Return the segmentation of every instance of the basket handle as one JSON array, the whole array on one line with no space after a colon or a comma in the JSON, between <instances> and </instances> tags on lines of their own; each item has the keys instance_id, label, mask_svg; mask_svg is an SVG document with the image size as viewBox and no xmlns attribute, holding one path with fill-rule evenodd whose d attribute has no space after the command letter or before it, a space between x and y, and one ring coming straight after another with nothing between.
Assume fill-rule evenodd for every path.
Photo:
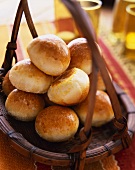
<instances>
[{"instance_id":1,"label":"basket handle","mask_svg":"<svg viewBox=\"0 0 135 170\"><path fill-rule=\"evenodd\" d=\"M14 59L15 57L15 62L17 62L17 58L15 50L17 49L17 45L16 43L18 34L21 21L23 12L24 12L28 26L33 37L34 38L38 36L37 32L36 31L35 27L32 20L28 5L27 0L20 0L20 1L17 11L15 19L13 26L11 37L10 43L9 41L6 48L6 51L4 61L2 65L2 68L4 68L3 75L2 73L3 76L9 71L12 66L13 57Z\"/></svg>"},{"instance_id":2,"label":"basket handle","mask_svg":"<svg viewBox=\"0 0 135 170\"><path fill-rule=\"evenodd\" d=\"M33 22L30 11L29 9L27 0L23 0L23 3L22 3L25 16L27 23L33 38L36 38L38 35Z\"/></svg>"},{"instance_id":3,"label":"basket handle","mask_svg":"<svg viewBox=\"0 0 135 170\"><path fill-rule=\"evenodd\" d=\"M124 121L120 105L119 101L117 97L116 92L109 75L106 68L106 65L97 46L94 39L93 34L94 31L90 20L86 13L82 9L78 3L77 1L66 0L62 0L62 1L67 7L71 13L76 23L79 27L83 34L86 39L87 39L89 47L92 49L92 62L93 70L92 79L91 83L95 85L96 83L96 78L98 69L99 69L104 82L108 93L111 100L112 105L114 112L116 120L121 124L122 122L122 125ZM85 125L84 131L87 133L88 129L89 129L87 125ZM86 119L87 123L85 124L87 124L91 122L91 118L90 120ZM90 89L90 92L91 94L93 90ZM93 102L92 101L91 99L89 103ZM92 84L90 88L92 88L93 87ZM90 111L91 110L88 110L88 114ZM93 68L96 67L96 69Z\"/></svg>"},{"instance_id":4,"label":"basket handle","mask_svg":"<svg viewBox=\"0 0 135 170\"><path fill-rule=\"evenodd\" d=\"M89 97L89 103L87 115L86 120L83 131L82 140L84 140L84 136L89 137L87 136L91 130L91 125L93 113L94 106L95 100L96 87L95 87L97 83L97 75L98 69L99 69L104 82L111 101L115 117L114 122L114 124L118 130L118 135L114 135L120 139L121 138L123 145L124 148L128 147L131 142L131 139L127 131L127 122L125 118L123 117L122 112L119 101L117 97L115 89L112 83L109 75L107 71L105 62L104 61L102 56L101 58L101 53L98 48L95 42L94 36L94 32L92 24L89 18L85 12L81 7L77 1L66 0L62 0L62 1L68 9L72 15L75 21L82 33L85 38L87 39L89 47L92 49L92 68L93 66L92 74L92 78L90 90ZM81 159L80 164L83 164L82 161ZM84 155L83 151L81 155ZM90 100L90 99L94 99L92 100Z\"/></svg>"},{"instance_id":5,"label":"basket handle","mask_svg":"<svg viewBox=\"0 0 135 170\"><path fill-rule=\"evenodd\" d=\"M22 0L21 0L19 4L15 19L12 32L10 43L9 41L6 48L5 58L4 61L2 65L2 69L3 67L4 69L3 75L5 75L10 69L12 65L12 61L14 56L16 63L17 61L17 57L15 51L17 48L16 41L19 28L23 12L22 4Z\"/></svg>"}]
</instances>

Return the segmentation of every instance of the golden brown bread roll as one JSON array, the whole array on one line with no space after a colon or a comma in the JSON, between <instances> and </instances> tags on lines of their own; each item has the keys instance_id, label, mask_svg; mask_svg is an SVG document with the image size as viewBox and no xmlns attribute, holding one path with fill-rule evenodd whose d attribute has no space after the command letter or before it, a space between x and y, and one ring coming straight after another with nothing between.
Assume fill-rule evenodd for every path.
<instances>
[{"instance_id":1,"label":"golden brown bread roll","mask_svg":"<svg viewBox=\"0 0 135 170\"><path fill-rule=\"evenodd\" d=\"M99 71L98 75L97 88L99 90L105 91L106 90L106 86L105 85L102 77Z\"/></svg>"},{"instance_id":2,"label":"golden brown bread roll","mask_svg":"<svg viewBox=\"0 0 135 170\"><path fill-rule=\"evenodd\" d=\"M95 108L94 110L92 122L92 126L98 127L104 124L105 124L113 119L114 115L114 114L110 100L110 99L107 93L103 91L98 90L96 94ZM81 103L75 106L74 105L74 109L80 119L83 124L85 123L86 118L87 114L88 100L88 95L87 98Z\"/></svg>"},{"instance_id":3,"label":"golden brown bread roll","mask_svg":"<svg viewBox=\"0 0 135 170\"><path fill-rule=\"evenodd\" d=\"M100 90L105 91L106 90L106 86L105 85L102 77L99 71L98 73L97 77L98 75L97 80L97 90ZM92 78L92 72L89 76L91 82Z\"/></svg>"},{"instance_id":4,"label":"golden brown bread roll","mask_svg":"<svg viewBox=\"0 0 135 170\"><path fill-rule=\"evenodd\" d=\"M11 91L15 89L15 88L11 83L9 79L9 71L8 71L3 80L2 85L3 92L4 92L7 97Z\"/></svg>"},{"instance_id":5,"label":"golden brown bread roll","mask_svg":"<svg viewBox=\"0 0 135 170\"><path fill-rule=\"evenodd\" d=\"M49 88L47 93L50 101L51 101L57 104L65 106L74 105L83 101L86 97L88 93L90 84L89 83L89 78L87 74L82 70L77 68L73 68L73 69L68 70L63 73L60 77L56 78L54 82L53 82Z\"/></svg>"},{"instance_id":6,"label":"golden brown bread roll","mask_svg":"<svg viewBox=\"0 0 135 170\"><path fill-rule=\"evenodd\" d=\"M35 123L35 127L36 131L39 135L39 136L48 141L53 142L60 142L68 140L74 136L78 129L79 124L79 120L75 112L71 109L67 107L59 106L49 106L43 110L37 115Z\"/></svg>"},{"instance_id":7,"label":"golden brown bread roll","mask_svg":"<svg viewBox=\"0 0 135 170\"><path fill-rule=\"evenodd\" d=\"M28 92L35 93L43 93L47 92L48 89L52 81L52 76L47 75L37 68L30 60L31 59L24 59L15 64L11 69L9 74L9 78L11 82L17 89Z\"/></svg>"},{"instance_id":8,"label":"golden brown bread roll","mask_svg":"<svg viewBox=\"0 0 135 170\"><path fill-rule=\"evenodd\" d=\"M40 70L49 75L56 76L60 75L61 74L66 70L69 65L70 61L70 55L69 50L66 44L62 39L55 35L51 34L47 34L47 35L40 36L36 38L33 39L30 43L27 48L28 53L31 60Z\"/></svg>"},{"instance_id":9,"label":"golden brown bread roll","mask_svg":"<svg viewBox=\"0 0 135 170\"><path fill-rule=\"evenodd\" d=\"M106 87L103 79L100 72L98 72L97 79L97 90L100 90L105 91L106 89ZM92 72L89 76L90 80L91 83L92 77ZM108 70L107 70L110 78L112 81L112 76L110 74Z\"/></svg>"},{"instance_id":10,"label":"golden brown bread roll","mask_svg":"<svg viewBox=\"0 0 135 170\"><path fill-rule=\"evenodd\" d=\"M45 107L45 103L43 98L42 96L38 94L30 93L18 90L19 89L14 89L8 96L5 103L5 107L9 114L10 115L19 120L24 121L30 121L34 119L41 110Z\"/></svg>"},{"instance_id":11,"label":"golden brown bread roll","mask_svg":"<svg viewBox=\"0 0 135 170\"><path fill-rule=\"evenodd\" d=\"M44 96L43 97L46 104L46 108L48 106L56 105L56 103L53 103L53 102L49 100L47 93L46 93L42 95Z\"/></svg>"},{"instance_id":12,"label":"golden brown bread roll","mask_svg":"<svg viewBox=\"0 0 135 170\"><path fill-rule=\"evenodd\" d=\"M91 50L88 46L87 44L87 40L84 38L79 38L72 40L68 45L68 47L70 51L71 60L70 62L69 69L72 68L76 67L81 69L87 73L89 75L91 73L92 69Z\"/></svg>"}]
</instances>

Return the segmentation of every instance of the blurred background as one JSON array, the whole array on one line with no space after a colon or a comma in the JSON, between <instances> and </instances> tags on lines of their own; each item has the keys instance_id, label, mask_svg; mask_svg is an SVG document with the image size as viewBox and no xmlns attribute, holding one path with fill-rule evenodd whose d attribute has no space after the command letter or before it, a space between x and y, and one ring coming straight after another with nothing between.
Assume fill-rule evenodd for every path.
<instances>
[{"instance_id":1,"label":"blurred background","mask_svg":"<svg viewBox=\"0 0 135 170\"><path fill-rule=\"evenodd\" d=\"M124 40L119 37L119 33L116 29L119 26L121 26L121 22L125 19L124 15L125 11L125 4L122 2L126 2L126 0L100 0L102 1L102 5L100 13L99 22L99 37L102 38L109 48L110 50L118 60L119 58L122 63L122 65L128 65L128 69L131 74L131 70L134 70L135 66L135 49L131 50L125 50L125 44ZM55 30L54 25L51 21L56 21L56 19L54 9L54 0L28 0L28 3L32 17L33 20L36 25L37 33L38 31L39 35L45 33L54 33ZM11 25L13 24L15 17L16 13L20 0L0 0L0 37L2 37L0 43L1 49L0 53L3 57L5 53L5 48L7 43L7 39L9 39L9 31L11 31ZM31 36L30 34L31 33L27 34L29 31L26 24L22 24L21 27L20 32L19 32L21 36L21 45L25 42L24 48L25 46L26 48L28 41L28 37L30 40ZM132 72L133 80L135 80L135 71ZM121 30L120 34L124 32L125 30L124 25ZM117 4L119 4L120 10L115 10L117 6ZM132 35L131 39L133 44L135 38ZM25 18L23 14L22 23L25 22ZM96 18L97 12L95 12L94 19ZM130 0L134 3L135 3L135 0ZM131 1L127 0L128 4ZM115 27L115 32L114 33L114 29ZM131 23L135 23L134 21ZM55 22L55 26L56 28L56 24ZM67 24L63 24L64 26ZM128 25L130 24L125 24Z\"/></svg>"},{"instance_id":2,"label":"blurred background","mask_svg":"<svg viewBox=\"0 0 135 170\"><path fill-rule=\"evenodd\" d=\"M35 22L46 20L53 20L54 18L53 4L53 0L47 0L49 1L41 0L28 0L29 5L31 9L31 12ZM0 24L8 24L13 23L15 14L19 3L19 0L0 0ZM108 8L112 8L115 0L102 0L103 4L103 7Z\"/></svg>"}]
</instances>

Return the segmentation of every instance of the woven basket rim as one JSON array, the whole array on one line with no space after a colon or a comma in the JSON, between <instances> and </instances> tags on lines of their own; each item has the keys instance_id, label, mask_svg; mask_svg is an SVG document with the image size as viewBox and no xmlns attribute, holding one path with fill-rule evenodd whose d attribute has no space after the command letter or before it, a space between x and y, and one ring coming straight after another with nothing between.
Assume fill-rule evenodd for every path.
<instances>
[{"instance_id":1,"label":"woven basket rim","mask_svg":"<svg viewBox=\"0 0 135 170\"><path fill-rule=\"evenodd\" d=\"M61 153L49 151L42 149L39 147L35 146L25 139L21 133L19 133L13 129L13 127L9 124L8 120L6 120L5 116L1 114L0 117L0 123L1 131L6 134L9 138L9 140L14 149L16 150L23 155L27 157L32 157L34 160L45 164L57 166L62 166L60 165L66 166L71 164L75 162L74 161L76 155L75 154ZM122 143L120 139L119 139L115 141L112 140L106 143L105 144L105 145L95 148L86 150L86 163L89 163L97 161L104 157L106 157L112 154L114 154L118 152L123 149ZM129 119L128 120L128 132L132 140L135 130L135 123L133 117L135 117L135 108L132 103L129 99L128 95L121 90L119 86L115 83L114 84L116 87L117 85L118 91L116 89L116 91L119 96L123 96L121 98L122 102L126 105L124 107L126 108ZM131 106L132 104L132 108L127 106L130 103ZM119 92L120 90L120 94L118 94ZM131 119L130 117L131 114ZM124 99L123 97L124 95ZM128 104L127 102L128 100Z\"/></svg>"}]
</instances>

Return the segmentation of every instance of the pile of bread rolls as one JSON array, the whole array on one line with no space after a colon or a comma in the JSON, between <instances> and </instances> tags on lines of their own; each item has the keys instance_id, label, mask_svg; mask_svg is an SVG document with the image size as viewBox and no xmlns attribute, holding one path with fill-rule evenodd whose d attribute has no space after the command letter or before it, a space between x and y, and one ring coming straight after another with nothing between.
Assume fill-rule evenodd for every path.
<instances>
[{"instance_id":1,"label":"pile of bread rolls","mask_svg":"<svg viewBox=\"0 0 135 170\"><path fill-rule=\"evenodd\" d=\"M86 38L78 38L72 41L67 45L62 39L55 35L51 34L46 34L33 39L28 45L27 50L29 57L28 59L25 59L18 62L12 67L4 78L2 85L3 90L6 96L7 96L5 104L8 114L12 116L16 119L22 121L35 121L35 129L39 136L48 141L53 142L60 142L68 140L74 137L74 136L78 130L80 124L84 124L87 115L88 95L90 84L92 71L91 50L88 46ZM114 115L109 97L105 91L105 85L99 72L98 83L98 87L96 95L96 100L94 113L92 123L92 125L97 127L102 125L110 121L114 116Z\"/></svg>"}]
</instances>

